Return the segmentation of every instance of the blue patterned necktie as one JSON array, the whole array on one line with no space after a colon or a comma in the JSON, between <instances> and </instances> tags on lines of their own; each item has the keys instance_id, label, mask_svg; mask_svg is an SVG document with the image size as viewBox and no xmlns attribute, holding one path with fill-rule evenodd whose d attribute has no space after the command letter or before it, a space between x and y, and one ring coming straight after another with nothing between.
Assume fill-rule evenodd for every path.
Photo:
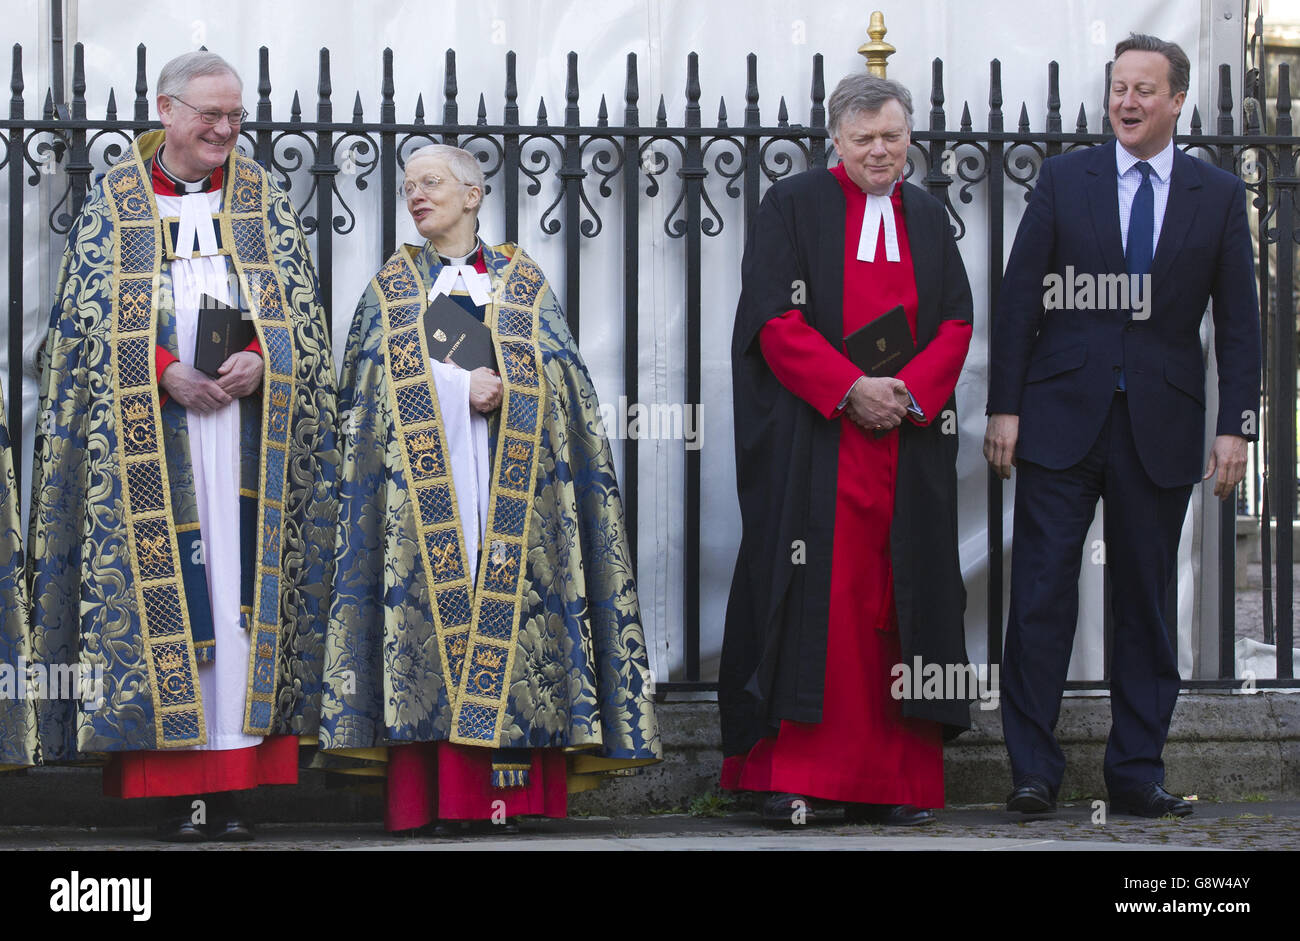
<instances>
[{"instance_id":1,"label":"blue patterned necktie","mask_svg":"<svg viewBox=\"0 0 1300 941\"><path fill-rule=\"evenodd\" d=\"M1150 273L1153 253L1154 213L1154 194L1150 178L1153 168L1145 160L1134 164L1142 175L1142 180L1135 194L1131 205L1125 255L1127 272L1131 275L1145 275ZM1119 368L1116 375L1116 388L1123 391L1126 387L1124 371Z\"/></svg>"},{"instance_id":2,"label":"blue patterned necktie","mask_svg":"<svg viewBox=\"0 0 1300 941\"><path fill-rule=\"evenodd\" d=\"M1142 180L1134 196L1131 207L1126 250L1126 266L1128 273L1140 275L1150 273L1152 258L1154 223L1154 200L1153 189L1150 179L1152 168L1146 161L1140 161L1135 165L1142 175Z\"/></svg>"}]
</instances>

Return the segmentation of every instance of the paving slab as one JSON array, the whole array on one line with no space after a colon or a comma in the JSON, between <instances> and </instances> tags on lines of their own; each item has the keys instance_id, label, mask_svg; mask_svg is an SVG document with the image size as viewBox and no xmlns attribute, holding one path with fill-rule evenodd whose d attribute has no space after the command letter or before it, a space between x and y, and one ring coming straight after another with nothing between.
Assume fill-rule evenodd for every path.
<instances>
[{"instance_id":1,"label":"paving slab","mask_svg":"<svg viewBox=\"0 0 1300 941\"><path fill-rule=\"evenodd\" d=\"M767 830L754 812L731 812L712 817L677 814L626 816L575 816L565 819L524 819L520 834L505 835L486 823L478 834L449 837L385 833L379 822L265 824L258 827L258 841L246 844L173 845L154 841L151 829L142 827L0 826L0 850L65 851L136 850L171 852L255 852L272 850L487 851L522 850L726 850L873 850L981 850L1051 852L1111 850L1300 850L1300 801L1222 803L1198 801L1193 817L1152 819L1102 815L1090 802L1065 803L1053 814L1030 818L1006 812L1000 805L967 805L940 810L936 822L922 827L900 828L845 824L838 810L824 811L818 821L785 830Z\"/></svg>"}]
</instances>

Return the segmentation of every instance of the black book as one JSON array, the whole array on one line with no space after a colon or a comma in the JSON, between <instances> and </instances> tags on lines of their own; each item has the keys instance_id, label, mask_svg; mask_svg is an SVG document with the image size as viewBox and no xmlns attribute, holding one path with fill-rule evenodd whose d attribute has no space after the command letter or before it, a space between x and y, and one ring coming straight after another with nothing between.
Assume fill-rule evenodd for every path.
<instances>
[{"instance_id":1,"label":"black book","mask_svg":"<svg viewBox=\"0 0 1300 941\"><path fill-rule=\"evenodd\" d=\"M246 311L204 294L200 303L197 334L195 342L194 367L212 378L216 378L220 367L230 356L246 348L256 335L254 326Z\"/></svg>"},{"instance_id":2,"label":"black book","mask_svg":"<svg viewBox=\"0 0 1300 941\"><path fill-rule=\"evenodd\" d=\"M483 366L496 370L496 361L490 328L473 316L452 298L443 293L431 300L424 314L425 335L431 359L442 362L449 358L457 366L468 371Z\"/></svg>"},{"instance_id":3,"label":"black book","mask_svg":"<svg viewBox=\"0 0 1300 941\"><path fill-rule=\"evenodd\" d=\"M845 338L845 344L849 358L866 376L874 378L893 377L911 360L915 353L915 345L903 306L899 305L884 314L877 317Z\"/></svg>"}]
</instances>

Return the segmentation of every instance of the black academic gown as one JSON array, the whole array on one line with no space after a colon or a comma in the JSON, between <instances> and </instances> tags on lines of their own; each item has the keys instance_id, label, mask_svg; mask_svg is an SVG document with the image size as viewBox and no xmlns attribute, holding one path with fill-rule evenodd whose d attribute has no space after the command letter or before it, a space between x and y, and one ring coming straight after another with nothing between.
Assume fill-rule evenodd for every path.
<instances>
[{"instance_id":1,"label":"black academic gown","mask_svg":"<svg viewBox=\"0 0 1300 941\"><path fill-rule=\"evenodd\" d=\"M794 308L836 348L842 348L845 202L839 183L827 170L812 170L775 184L766 194L752 222L742 264L742 286L732 343L734 424L742 539L728 602L719 684L724 755L744 754L762 736L775 734L781 720L821 722L829 609L840 421L826 419L779 383L763 356L758 339L762 325ZM897 487L891 533L891 551L899 635L904 663L966 664L963 618L966 597L958 557L956 454L955 422L935 421L923 427L905 421L900 427ZM943 205L917 187L904 184L903 210L912 249L918 300L917 350L932 341L942 319L972 320L970 288ZM903 715L943 722L948 737L970 727L968 701L907 699ZM952 397L944 407L956 411Z\"/></svg>"}]
</instances>

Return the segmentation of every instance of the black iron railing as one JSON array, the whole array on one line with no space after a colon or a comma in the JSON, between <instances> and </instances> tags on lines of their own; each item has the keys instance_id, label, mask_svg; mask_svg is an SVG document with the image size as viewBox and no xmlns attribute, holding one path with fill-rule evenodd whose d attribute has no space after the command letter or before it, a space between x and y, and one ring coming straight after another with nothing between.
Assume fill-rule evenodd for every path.
<instances>
[{"instance_id":1,"label":"black iron railing","mask_svg":"<svg viewBox=\"0 0 1300 941\"><path fill-rule=\"evenodd\" d=\"M802 169L825 166L829 155L822 56L814 56L807 125L791 124L785 97L780 98L775 126L761 123L756 56L749 55L743 120L733 127L721 99L714 124L704 125L696 54L689 55L682 123L670 127L666 102L660 96L652 124L642 124L636 55L628 54L621 120L614 124L602 95L595 125L580 124L577 55L569 54L562 124L550 124L543 100L531 124L521 124L514 53L506 54L500 123L489 123L486 95L479 94L474 120L461 121L454 51L447 51L441 114L432 124L419 97L410 121L398 121L391 49L384 52L378 120L368 120L359 93L348 116L335 117L328 50L321 50L314 116L307 116L296 92L287 119L273 115L268 50L261 48L253 118L241 128L241 146L274 174L294 200L312 244L323 296L331 297L335 243L352 235L359 211L378 215L382 240L375 266L395 250L399 176L406 154L428 142L453 143L475 152L483 163L489 191L499 192L507 240L519 240L519 207L524 200L546 202L539 221L543 234L563 237L562 303L575 336L581 335L583 245L605 229L589 192L617 202L622 219L623 381L628 402L638 401L639 224L644 199L672 199L663 227L684 256L686 403L701 401L701 253L704 238L718 238L725 228L719 200L738 201L748 222L766 184ZM1178 146L1245 178L1256 210L1259 282L1266 334L1263 432L1241 500L1222 504L1218 677L1197 684L1233 685L1235 522L1239 508L1260 518L1266 573L1265 640L1278 644L1278 680L1257 685L1294 685L1292 540L1278 538L1275 560L1267 556L1274 519L1287 534L1297 516L1295 300L1293 294L1297 139L1291 136L1289 74L1282 64L1277 77L1276 134L1262 134L1263 91L1253 71L1244 130L1235 132L1230 69L1220 67L1218 111L1211 134L1194 108L1188 133L1175 138ZM1003 217L1005 191L1030 193L1043 159L1110 138L1108 118L1093 132L1081 104L1072 131L1064 131L1056 63L1049 64L1046 127L1035 131L1022 104L1013 130L1006 130L999 61L991 62L986 128L975 130L968 104L951 131L944 108L943 63L934 60L927 126L914 131L908 174L948 207L958 240L981 222L987 235L988 310L996 310L1006 240L1017 220ZM67 233L96 174L122 156L135 136L151 128L145 48L139 45L132 117L120 117L112 92L103 119L88 119L83 49L74 47L72 98L66 106L47 93L39 118L26 116L21 47L15 46L4 159L9 185L9 425L14 440L20 440L23 312L24 205L45 175L64 183L47 220L52 235ZM713 689L700 664L700 561L701 450L685 448L683 659L682 675L658 686L662 691ZM1003 625L1003 483L990 473L988 488L988 650L996 661ZM623 484L630 532L638 532L637 440L626 440ZM971 204L982 189L982 221Z\"/></svg>"}]
</instances>

